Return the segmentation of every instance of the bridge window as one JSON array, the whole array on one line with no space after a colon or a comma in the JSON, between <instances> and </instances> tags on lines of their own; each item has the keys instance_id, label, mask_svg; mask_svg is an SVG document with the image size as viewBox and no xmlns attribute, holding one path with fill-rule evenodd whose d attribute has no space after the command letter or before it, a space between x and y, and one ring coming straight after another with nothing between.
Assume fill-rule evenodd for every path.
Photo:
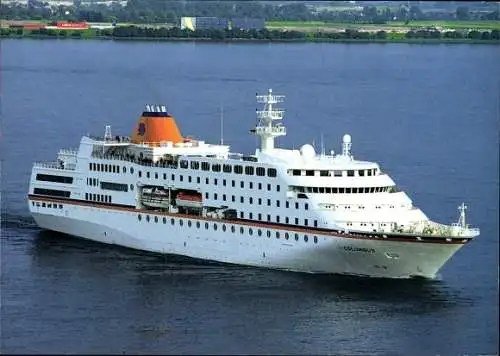
<instances>
[{"instance_id":1,"label":"bridge window","mask_svg":"<svg viewBox=\"0 0 500 356\"><path fill-rule=\"evenodd\" d=\"M314 176L314 171L312 170L306 170L306 176Z\"/></svg>"},{"instance_id":2,"label":"bridge window","mask_svg":"<svg viewBox=\"0 0 500 356\"><path fill-rule=\"evenodd\" d=\"M354 176L354 170L348 170L347 172L347 176L352 177Z\"/></svg>"},{"instance_id":3,"label":"bridge window","mask_svg":"<svg viewBox=\"0 0 500 356\"><path fill-rule=\"evenodd\" d=\"M219 164L213 164L212 167L212 171L215 172L220 172L221 170L221 165Z\"/></svg>"},{"instance_id":4,"label":"bridge window","mask_svg":"<svg viewBox=\"0 0 500 356\"><path fill-rule=\"evenodd\" d=\"M265 176L265 168L261 167L257 167L256 170L256 175L259 176Z\"/></svg>"},{"instance_id":5,"label":"bridge window","mask_svg":"<svg viewBox=\"0 0 500 356\"><path fill-rule=\"evenodd\" d=\"M372 170L370 169L371 170L367 170L367 174L368 176L372 176Z\"/></svg>"},{"instance_id":6,"label":"bridge window","mask_svg":"<svg viewBox=\"0 0 500 356\"><path fill-rule=\"evenodd\" d=\"M301 170L292 170L292 175L295 176L301 176Z\"/></svg>"},{"instance_id":7,"label":"bridge window","mask_svg":"<svg viewBox=\"0 0 500 356\"><path fill-rule=\"evenodd\" d=\"M232 166L228 164L224 164L223 167L223 172L227 173L231 173L232 171Z\"/></svg>"},{"instance_id":8,"label":"bridge window","mask_svg":"<svg viewBox=\"0 0 500 356\"><path fill-rule=\"evenodd\" d=\"M199 162L197 161L191 161L190 164L191 169L193 169L198 170L199 168Z\"/></svg>"},{"instance_id":9,"label":"bridge window","mask_svg":"<svg viewBox=\"0 0 500 356\"><path fill-rule=\"evenodd\" d=\"M320 176L324 177L329 176L329 172L326 170L321 170L320 172Z\"/></svg>"},{"instance_id":10,"label":"bridge window","mask_svg":"<svg viewBox=\"0 0 500 356\"><path fill-rule=\"evenodd\" d=\"M188 161L186 160L181 160L179 163L180 168L183 168L184 169L188 168Z\"/></svg>"},{"instance_id":11,"label":"bridge window","mask_svg":"<svg viewBox=\"0 0 500 356\"><path fill-rule=\"evenodd\" d=\"M248 175L253 175L254 173L254 167L250 166L245 166L245 174Z\"/></svg>"},{"instance_id":12,"label":"bridge window","mask_svg":"<svg viewBox=\"0 0 500 356\"><path fill-rule=\"evenodd\" d=\"M234 173L238 174L242 174L243 172L243 167L240 165L235 165L234 168Z\"/></svg>"},{"instance_id":13,"label":"bridge window","mask_svg":"<svg viewBox=\"0 0 500 356\"><path fill-rule=\"evenodd\" d=\"M275 168L268 168L267 173L268 177L275 177L277 176L277 172Z\"/></svg>"},{"instance_id":14,"label":"bridge window","mask_svg":"<svg viewBox=\"0 0 500 356\"><path fill-rule=\"evenodd\" d=\"M210 169L210 164L207 162L202 162L201 165L202 170L207 171Z\"/></svg>"},{"instance_id":15,"label":"bridge window","mask_svg":"<svg viewBox=\"0 0 500 356\"><path fill-rule=\"evenodd\" d=\"M337 177L341 177L342 175L342 171L336 170L334 172L334 176Z\"/></svg>"}]
</instances>

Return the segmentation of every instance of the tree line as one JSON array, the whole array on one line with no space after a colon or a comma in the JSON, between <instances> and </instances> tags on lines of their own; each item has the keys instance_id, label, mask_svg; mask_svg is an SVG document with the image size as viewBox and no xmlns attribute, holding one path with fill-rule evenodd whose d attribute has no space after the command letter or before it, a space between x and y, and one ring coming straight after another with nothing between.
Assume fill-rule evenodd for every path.
<instances>
[{"instance_id":1,"label":"tree line","mask_svg":"<svg viewBox=\"0 0 500 356\"><path fill-rule=\"evenodd\" d=\"M126 6L113 2L108 6L101 4L91 4L82 5L81 0L74 0L74 6L50 6L45 2L37 0L28 0L28 7L17 3L0 3L0 12L3 19L12 20L60 20L100 22L166 23L177 24L182 16L207 16L224 18L247 17L262 18L268 21L316 21L383 24L395 19L408 22L416 20L500 20L499 11L486 4L487 8L470 9L464 6L459 6L452 12L432 10L424 11L417 5L386 8L381 9L374 6L366 6L360 11L353 8L334 11L323 9L302 3L264 3L256 1L195 1L191 0L177 1L153 0L129 0ZM339 5L345 6L344 2L338 1Z\"/></svg>"},{"instance_id":2,"label":"tree line","mask_svg":"<svg viewBox=\"0 0 500 356\"><path fill-rule=\"evenodd\" d=\"M470 31L466 32L456 31L441 32L436 30L411 30L396 39L393 34L385 31L369 32L350 29L340 32L312 32L292 31L270 30L266 29L249 31L237 29L226 30L218 29L210 29L190 31L186 29L182 30L178 27L168 28L164 27L156 28L133 26L119 26L112 29L93 30L91 37L100 37L120 39L129 38L174 39L213 40L217 41L230 40L257 40L268 41L291 40L303 41L328 40L376 40L380 41L397 39L418 40L458 39L500 41L500 30L482 31ZM69 37L77 38L83 37L85 32L80 31L44 29L25 31L21 29L0 29L0 35L5 36L13 35L18 36Z\"/></svg>"}]
</instances>

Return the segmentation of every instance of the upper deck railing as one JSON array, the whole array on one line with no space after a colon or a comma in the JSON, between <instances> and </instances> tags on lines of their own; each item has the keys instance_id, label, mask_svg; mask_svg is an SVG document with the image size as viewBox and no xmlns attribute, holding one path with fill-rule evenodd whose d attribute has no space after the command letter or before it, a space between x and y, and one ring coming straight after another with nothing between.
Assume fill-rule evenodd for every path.
<instances>
[{"instance_id":1,"label":"upper deck railing","mask_svg":"<svg viewBox=\"0 0 500 356\"><path fill-rule=\"evenodd\" d=\"M34 162L34 167L42 168L53 169L68 171L74 171L75 169L74 165L65 165L61 162Z\"/></svg>"}]
</instances>

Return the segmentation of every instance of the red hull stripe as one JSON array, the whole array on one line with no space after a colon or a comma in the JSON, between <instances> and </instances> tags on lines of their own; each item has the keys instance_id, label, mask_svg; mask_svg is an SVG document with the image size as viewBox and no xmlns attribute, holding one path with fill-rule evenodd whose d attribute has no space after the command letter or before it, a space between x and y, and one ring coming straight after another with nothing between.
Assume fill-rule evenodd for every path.
<instances>
[{"instance_id":1,"label":"red hull stripe","mask_svg":"<svg viewBox=\"0 0 500 356\"><path fill-rule=\"evenodd\" d=\"M28 197L31 200L83 206L106 209L132 212L139 214L154 216L165 216L204 221L210 221L224 223L241 225L250 227L268 229L277 229L306 234L310 234L328 237L336 237L352 239L396 242L421 243L448 244L464 244L473 239L469 237L455 238L451 238L451 241L446 241L446 237L420 237L420 241L414 236L396 235L376 233L378 234L362 233L342 233L334 230L319 228L280 224L273 223L239 219L216 219L208 217L197 216L185 214L175 214L164 212L157 212L138 209L134 206L100 202L78 200L76 199L60 199L51 197L29 194Z\"/></svg>"}]
</instances>

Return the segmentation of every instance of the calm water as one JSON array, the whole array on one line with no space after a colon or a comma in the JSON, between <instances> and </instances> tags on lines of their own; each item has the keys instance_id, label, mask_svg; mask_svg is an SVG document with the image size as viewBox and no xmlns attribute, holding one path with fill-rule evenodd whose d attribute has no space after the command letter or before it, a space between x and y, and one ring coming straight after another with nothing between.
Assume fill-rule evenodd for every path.
<instances>
[{"instance_id":1,"label":"calm water","mask_svg":"<svg viewBox=\"0 0 500 356\"><path fill-rule=\"evenodd\" d=\"M2 205L1 352L92 353L251 353L423 355L492 354L498 352L498 231L499 155L498 148L500 55L499 46L477 45L338 44L184 44L56 40L2 40ZM290 147L313 142L319 150L322 133L327 150L339 151L342 134L351 133L355 158L377 161L430 217L443 222L455 222L461 201L469 204L469 221L481 228L481 237L464 248L447 264L437 281L395 281L307 275L203 263L101 245L37 229L28 215L26 196L32 161L55 159L58 148L77 146L83 133L103 134L105 124L112 124L113 134L129 134L145 103L166 103L184 133L209 141L219 141L219 110L224 105L224 141L232 145L232 151L253 152L258 141L248 134L255 122L255 93L270 88L287 95L285 123L290 133L278 143Z\"/></svg>"}]
</instances>

